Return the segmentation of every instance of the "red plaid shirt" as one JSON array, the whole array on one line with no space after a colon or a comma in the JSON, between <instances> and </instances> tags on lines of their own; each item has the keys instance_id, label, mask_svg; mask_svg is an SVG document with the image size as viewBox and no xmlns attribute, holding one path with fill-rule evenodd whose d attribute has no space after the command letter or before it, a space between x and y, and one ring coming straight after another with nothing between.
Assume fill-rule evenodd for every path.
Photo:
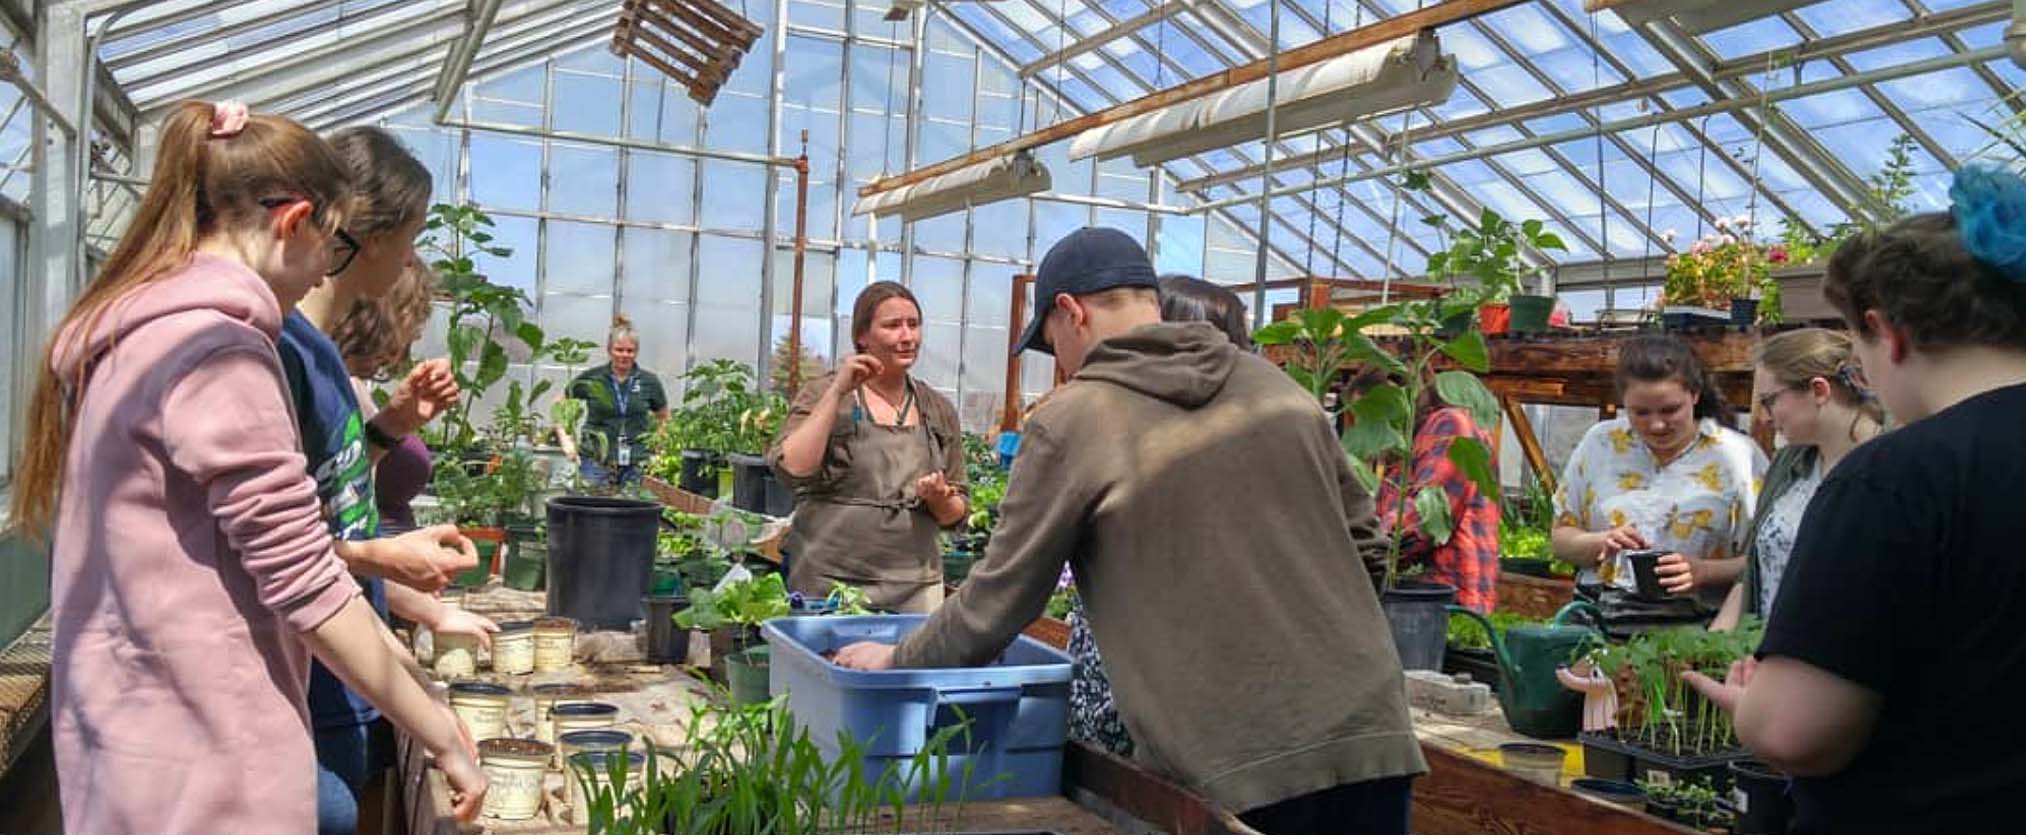
<instances>
[{"instance_id":1,"label":"red plaid shirt","mask_svg":"<svg viewBox=\"0 0 2026 835\"><path fill-rule=\"evenodd\" d=\"M1414 474L1406 510L1409 535L1403 543L1403 561L1412 562L1428 561L1427 580L1456 586L1458 604L1487 614L1496 607L1499 566L1500 505L1495 496L1485 496L1475 483L1447 457L1451 439L1473 435L1489 449L1492 441L1463 408L1447 407L1433 412L1416 433L1413 452ZM1448 493L1454 533L1448 543L1438 546L1419 534L1419 521L1410 499L1428 485L1439 485ZM1391 531L1398 506L1398 495L1388 483L1380 490L1379 505L1384 525Z\"/></svg>"}]
</instances>

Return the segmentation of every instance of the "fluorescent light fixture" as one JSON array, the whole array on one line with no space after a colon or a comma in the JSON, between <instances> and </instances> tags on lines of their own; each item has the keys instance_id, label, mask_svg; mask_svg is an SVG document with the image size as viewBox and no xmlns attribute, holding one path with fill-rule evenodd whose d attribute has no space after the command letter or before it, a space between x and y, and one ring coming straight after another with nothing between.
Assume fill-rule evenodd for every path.
<instances>
[{"instance_id":1,"label":"fluorescent light fixture","mask_svg":"<svg viewBox=\"0 0 2026 835\"><path fill-rule=\"evenodd\" d=\"M1730 27L1813 4L1822 0L1585 0L1584 10L1594 13L1608 9L1613 11L1627 24L1635 28L1655 20L1672 19L1686 32L1698 35Z\"/></svg>"},{"instance_id":2,"label":"fluorescent light fixture","mask_svg":"<svg viewBox=\"0 0 2026 835\"><path fill-rule=\"evenodd\" d=\"M979 163L914 184L871 195L857 200L852 215L872 214L878 217L899 214L904 221L912 222L972 207L1047 191L1052 185L1051 173L1026 150Z\"/></svg>"},{"instance_id":3,"label":"fluorescent light fixture","mask_svg":"<svg viewBox=\"0 0 2026 835\"><path fill-rule=\"evenodd\" d=\"M1430 30L1280 73L1274 100L1276 134L1282 138L1399 110L1446 101L1457 85L1458 71L1454 58L1441 55L1438 41ZM1268 79L1260 79L1084 132L1071 144L1070 159L1131 157L1144 167L1202 152L1266 138Z\"/></svg>"}]
</instances>

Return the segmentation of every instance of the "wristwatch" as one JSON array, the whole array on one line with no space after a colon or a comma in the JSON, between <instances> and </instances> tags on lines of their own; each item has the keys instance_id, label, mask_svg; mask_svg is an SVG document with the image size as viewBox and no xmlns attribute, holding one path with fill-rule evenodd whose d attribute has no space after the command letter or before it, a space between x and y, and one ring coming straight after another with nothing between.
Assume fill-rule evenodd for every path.
<instances>
[{"instance_id":1,"label":"wristwatch","mask_svg":"<svg viewBox=\"0 0 2026 835\"><path fill-rule=\"evenodd\" d=\"M363 432L368 443L381 449L390 451L400 444L400 439L391 435L372 421L368 420L363 423Z\"/></svg>"}]
</instances>

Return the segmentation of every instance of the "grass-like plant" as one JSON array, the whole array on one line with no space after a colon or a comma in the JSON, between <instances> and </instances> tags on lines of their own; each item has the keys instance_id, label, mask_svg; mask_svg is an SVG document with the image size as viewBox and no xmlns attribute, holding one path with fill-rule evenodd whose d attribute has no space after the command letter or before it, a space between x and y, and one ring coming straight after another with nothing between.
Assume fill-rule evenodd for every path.
<instances>
[{"instance_id":1,"label":"grass-like plant","mask_svg":"<svg viewBox=\"0 0 2026 835\"><path fill-rule=\"evenodd\" d=\"M935 731L909 760L890 762L876 774L865 771L866 744L840 731L834 754L825 751L787 709L784 697L767 702L743 707L706 702L693 708L683 744L672 750L648 746L645 773L630 782L624 758L610 758L603 774L574 761L570 766L581 790L588 831L594 835L794 835L949 830L958 829L963 801L972 792L1006 778L1003 774L977 785L974 766L967 760L953 770L951 755L973 750L969 717Z\"/></svg>"}]
</instances>

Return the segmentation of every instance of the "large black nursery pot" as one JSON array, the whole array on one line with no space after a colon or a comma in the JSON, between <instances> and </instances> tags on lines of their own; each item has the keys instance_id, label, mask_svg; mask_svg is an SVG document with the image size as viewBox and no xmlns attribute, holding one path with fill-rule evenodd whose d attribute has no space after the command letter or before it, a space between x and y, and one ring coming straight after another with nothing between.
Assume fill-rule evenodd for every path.
<instances>
[{"instance_id":1,"label":"large black nursery pot","mask_svg":"<svg viewBox=\"0 0 2026 835\"><path fill-rule=\"evenodd\" d=\"M680 595L649 596L642 601L646 612L644 653L648 661L656 663L683 663L688 657L689 631L678 627L673 621L674 614L688 607L687 597Z\"/></svg>"},{"instance_id":2,"label":"large black nursery pot","mask_svg":"<svg viewBox=\"0 0 2026 835\"><path fill-rule=\"evenodd\" d=\"M1440 670L1445 649L1448 615L1447 607L1454 601L1456 590L1452 585L1405 579L1381 595L1381 607L1389 623L1404 670Z\"/></svg>"},{"instance_id":3,"label":"large black nursery pot","mask_svg":"<svg viewBox=\"0 0 2026 835\"><path fill-rule=\"evenodd\" d=\"M716 465L710 453L702 450L685 449L680 452L681 464L679 479L679 487L688 492L710 498L717 498L719 491L719 482Z\"/></svg>"},{"instance_id":4,"label":"large black nursery pot","mask_svg":"<svg viewBox=\"0 0 2026 835\"><path fill-rule=\"evenodd\" d=\"M739 509L755 513L764 513L766 508L766 498L767 482L772 480L772 475L763 457L738 453L732 453L726 457L733 473L733 505Z\"/></svg>"},{"instance_id":5,"label":"large black nursery pot","mask_svg":"<svg viewBox=\"0 0 2026 835\"><path fill-rule=\"evenodd\" d=\"M650 581L661 508L657 503L619 498L563 495L547 502L549 538L547 614L572 618L588 629L631 629L632 621L642 617L642 602Z\"/></svg>"},{"instance_id":6,"label":"large black nursery pot","mask_svg":"<svg viewBox=\"0 0 2026 835\"><path fill-rule=\"evenodd\" d=\"M727 456L733 472L733 505L739 509L776 517L786 517L792 512L795 499L791 488L779 480L764 457L735 453Z\"/></svg>"}]
</instances>

